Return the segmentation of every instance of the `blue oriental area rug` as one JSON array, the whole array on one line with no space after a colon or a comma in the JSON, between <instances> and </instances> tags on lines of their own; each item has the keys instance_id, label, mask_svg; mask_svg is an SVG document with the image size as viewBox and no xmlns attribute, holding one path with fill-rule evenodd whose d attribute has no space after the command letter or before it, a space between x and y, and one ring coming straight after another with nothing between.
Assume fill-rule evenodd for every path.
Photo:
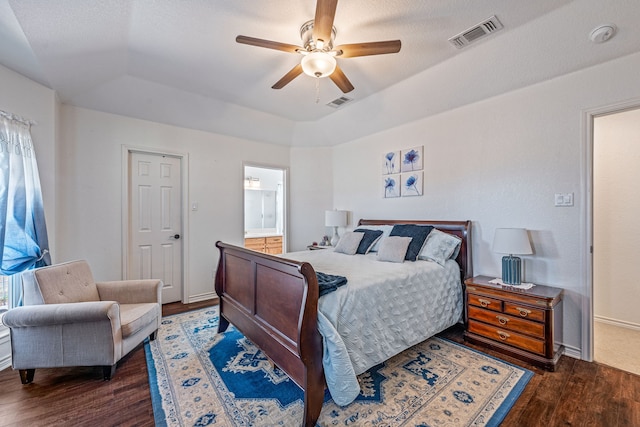
<instances>
[{"instance_id":1,"label":"blue oriental area rug","mask_svg":"<svg viewBox=\"0 0 640 427\"><path fill-rule=\"evenodd\" d=\"M145 345L156 426L300 426L303 415L303 391L280 370L272 367L265 355L232 326L223 334L217 334L218 306L164 318L156 340ZM427 427L498 426L504 418L532 376L531 372L449 341L434 337L409 349L360 375L361 393L354 402L344 407L337 406L326 391L324 405L318 422L318 426L398 426Z\"/></svg>"}]
</instances>

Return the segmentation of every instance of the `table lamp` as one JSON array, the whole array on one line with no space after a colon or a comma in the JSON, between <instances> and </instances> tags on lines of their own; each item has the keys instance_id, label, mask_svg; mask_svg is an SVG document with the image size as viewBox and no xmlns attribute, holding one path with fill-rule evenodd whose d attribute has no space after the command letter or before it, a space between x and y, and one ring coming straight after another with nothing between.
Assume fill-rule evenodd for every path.
<instances>
[{"instance_id":1,"label":"table lamp","mask_svg":"<svg viewBox=\"0 0 640 427\"><path fill-rule=\"evenodd\" d=\"M494 240L492 248L495 253L504 253L510 255L502 257L502 280L505 284L516 285L521 284L521 258L512 255L517 254L527 255L525 254L532 254L532 250L528 235L526 230L521 228L499 228L495 230Z\"/></svg>"},{"instance_id":2,"label":"table lamp","mask_svg":"<svg viewBox=\"0 0 640 427\"><path fill-rule=\"evenodd\" d=\"M336 246L340 238L338 234L338 227L346 227L347 223L347 211L331 210L333 211L325 211L325 226L330 227L334 227L334 233L331 239L331 245Z\"/></svg>"}]
</instances>

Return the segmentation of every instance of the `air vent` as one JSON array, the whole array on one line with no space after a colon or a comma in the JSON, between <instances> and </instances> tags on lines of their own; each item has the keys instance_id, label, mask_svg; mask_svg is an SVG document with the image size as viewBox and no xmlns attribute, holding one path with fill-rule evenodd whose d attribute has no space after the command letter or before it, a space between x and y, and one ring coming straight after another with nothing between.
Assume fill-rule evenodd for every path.
<instances>
[{"instance_id":1,"label":"air vent","mask_svg":"<svg viewBox=\"0 0 640 427\"><path fill-rule=\"evenodd\" d=\"M344 96L341 97L336 99L327 104L326 105L333 108L339 108L341 107L345 104L351 101L352 101L352 99Z\"/></svg>"},{"instance_id":2,"label":"air vent","mask_svg":"<svg viewBox=\"0 0 640 427\"><path fill-rule=\"evenodd\" d=\"M459 34L448 39L456 48L460 49L478 40L503 28L503 26L495 15L486 20L464 31Z\"/></svg>"}]
</instances>

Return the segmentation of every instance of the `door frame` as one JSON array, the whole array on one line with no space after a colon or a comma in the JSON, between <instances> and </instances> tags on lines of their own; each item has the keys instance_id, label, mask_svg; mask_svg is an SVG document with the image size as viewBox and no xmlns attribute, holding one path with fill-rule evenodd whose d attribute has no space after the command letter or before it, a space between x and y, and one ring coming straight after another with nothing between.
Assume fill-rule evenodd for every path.
<instances>
[{"instance_id":1,"label":"door frame","mask_svg":"<svg viewBox=\"0 0 640 427\"><path fill-rule=\"evenodd\" d=\"M582 178L581 191L583 195L581 203L581 227L582 231L581 235L582 261L583 270L581 274L584 285L584 294L582 299L581 334L581 359L589 362L593 362L594 350L594 295L593 272L593 210L594 202L593 198L594 172L593 164L594 144L594 119L599 116L613 114L640 108L640 97L628 100L610 104L582 111L582 141L581 174Z\"/></svg>"},{"instance_id":2,"label":"door frame","mask_svg":"<svg viewBox=\"0 0 640 427\"><path fill-rule=\"evenodd\" d=\"M247 161L243 161L241 180L240 182L243 189L242 204L242 208L243 216L241 234L244 242L245 228L244 219L245 205L244 190L245 170L246 166L250 167L281 170L283 171L283 185L284 183L283 199L283 253L286 253L288 249L289 212L289 168L285 166Z\"/></svg>"},{"instance_id":3,"label":"door frame","mask_svg":"<svg viewBox=\"0 0 640 427\"><path fill-rule=\"evenodd\" d=\"M129 155L132 153L138 153L152 155L177 157L180 161L181 173L181 209L182 229L181 233L182 255L182 298L181 302L185 304L190 302L189 281L189 225L188 196L188 181L189 153L184 153L146 147L140 147L123 144L121 150L122 159L121 163L122 173L121 210L122 260L122 267L121 276L122 280L128 280L128 262L130 237L129 232L129 219L130 201L129 188L130 170L128 166L129 162Z\"/></svg>"}]
</instances>

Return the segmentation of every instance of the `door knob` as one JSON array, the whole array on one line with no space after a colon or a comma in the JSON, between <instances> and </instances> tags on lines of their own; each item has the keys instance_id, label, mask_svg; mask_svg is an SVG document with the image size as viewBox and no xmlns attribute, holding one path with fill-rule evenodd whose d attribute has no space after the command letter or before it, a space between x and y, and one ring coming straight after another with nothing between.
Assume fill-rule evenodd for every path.
<instances>
[{"instance_id":1,"label":"door knob","mask_svg":"<svg viewBox=\"0 0 640 427\"><path fill-rule=\"evenodd\" d=\"M176 234L170 237L171 238L176 239L180 239L180 234Z\"/></svg>"}]
</instances>

